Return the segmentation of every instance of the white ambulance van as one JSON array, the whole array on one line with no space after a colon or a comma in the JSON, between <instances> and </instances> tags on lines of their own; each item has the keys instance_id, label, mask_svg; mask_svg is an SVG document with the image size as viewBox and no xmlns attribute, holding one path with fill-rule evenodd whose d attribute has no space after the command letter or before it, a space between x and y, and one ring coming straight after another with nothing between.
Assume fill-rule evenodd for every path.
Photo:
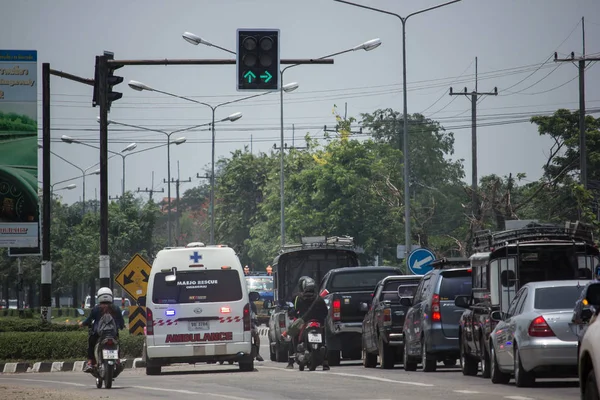
<instances>
[{"instance_id":1,"label":"white ambulance van","mask_svg":"<svg viewBox=\"0 0 600 400\"><path fill-rule=\"evenodd\" d=\"M240 370L249 371L254 370L251 340L251 312L248 293L241 264L233 249L222 245L206 246L202 243L190 243L186 247L168 248L159 251L153 263L148 285L146 302L147 324L143 358L146 363L146 375L159 375L163 366L176 363L188 363L230 361L238 361Z\"/></svg>"}]
</instances>

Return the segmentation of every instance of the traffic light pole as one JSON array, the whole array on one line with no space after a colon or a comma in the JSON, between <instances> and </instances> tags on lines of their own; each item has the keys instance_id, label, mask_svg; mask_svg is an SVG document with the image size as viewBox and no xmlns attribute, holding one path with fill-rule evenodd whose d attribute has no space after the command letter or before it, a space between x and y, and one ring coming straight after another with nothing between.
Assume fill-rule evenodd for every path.
<instances>
[{"instance_id":1,"label":"traffic light pole","mask_svg":"<svg viewBox=\"0 0 600 400\"><path fill-rule=\"evenodd\" d=\"M100 111L100 197L100 244L99 267L100 287L111 287L110 270L110 259L108 253L108 150L108 72L107 55L97 57L99 78L98 87L98 99Z\"/></svg>"}]
</instances>

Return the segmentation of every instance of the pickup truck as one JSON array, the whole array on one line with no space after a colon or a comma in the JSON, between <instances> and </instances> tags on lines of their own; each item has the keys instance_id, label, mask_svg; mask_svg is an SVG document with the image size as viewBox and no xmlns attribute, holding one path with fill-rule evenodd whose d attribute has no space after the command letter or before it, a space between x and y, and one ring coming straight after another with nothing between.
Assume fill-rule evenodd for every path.
<instances>
[{"instance_id":1,"label":"pickup truck","mask_svg":"<svg viewBox=\"0 0 600 400\"><path fill-rule=\"evenodd\" d=\"M353 238L345 236L339 236L326 237L303 237L301 243L286 245L274 260L273 264L273 279L275 288L273 305L268 299L266 302L271 312L269 318L269 331L268 335L269 341L270 361L287 362L289 357L289 342L282 340L282 333L287 330L291 323L288 313L296 293L299 279L303 276L309 276L319 283L328 271L337 268L353 268L359 265L358 254L355 250Z\"/></svg>"},{"instance_id":2,"label":"pickup truck","mask_svg":"<svg viewBox=\"0 0 600 400\"><path fill-rule=\"evenodd\" d=\"M356 360L360 360L362 356L362 325L367 309L360 303L366 303L371 301L373 291L379 282L388 276L401 274L401 270L397 267L377 267L370 266L366 267L334 269L328 272L323 279L320 286L320 295L324 298L329 310L325 325L325 333L328 359L330 367L339 365L342 358Z\"/></svg>"},{"instance_id":3,"label":"pickup truck","mask_svg":"<svg viewBox=\"0 0 600 400\"><path fill-rule=\"evenodd\" d=\"M417 287L422 277L418 275L399 275L397 276L389 276L380 281L372 294L372 304L362 303L361 307L368 310L362 324L363 364L365 368L374 368L377 363L377 357L379 356L380 367L384 369L392 369L397 362L403 361L404 342L403 337L403 326L408 307L400 304L400 298L405 297L412 298Z\"/></svg>"}]
</instances>

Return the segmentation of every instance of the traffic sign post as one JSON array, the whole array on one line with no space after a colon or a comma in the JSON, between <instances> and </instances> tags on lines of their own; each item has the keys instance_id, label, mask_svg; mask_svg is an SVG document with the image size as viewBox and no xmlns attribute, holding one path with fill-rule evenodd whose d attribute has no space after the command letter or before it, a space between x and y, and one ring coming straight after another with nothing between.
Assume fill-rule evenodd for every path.
<instances>
[{"instance_id":1,"label":"traffic sign post","mask_svg":"<svg viewBox=\"0 0 600 400\"><path fill-rule=\"evenodd\" d=\"M151 269L151 265L139 254L135 254L129 262L120 272L115 278L115 282L120 286L129 294L129 296L137 301L142 297L146 296L148 281Z\"/></svg>"},{"instance_id":2,"label":"traffic sign post","mask_svg":"<svg viewBox=\"0 0 600 400\"><path fill-rule=\"evenodd\" d=\"M430 265L436 258L435 254L430 250L426 248L420 248L411 252L407 260L407 265L409 269L413 274L418 275L423 275L432 270L434 268Z\"/></svg>"},{"instance_id":3,"label":"traffic sign post","mask_svg":"<svg viewBox=\"0 0 600 400\"><path fill-rule=\"evenodd\" d=\"M146 325L146 307L138 306L129 306L129 331L131 335L144 335L144 329Z\"/></svg>"}]
</instances>

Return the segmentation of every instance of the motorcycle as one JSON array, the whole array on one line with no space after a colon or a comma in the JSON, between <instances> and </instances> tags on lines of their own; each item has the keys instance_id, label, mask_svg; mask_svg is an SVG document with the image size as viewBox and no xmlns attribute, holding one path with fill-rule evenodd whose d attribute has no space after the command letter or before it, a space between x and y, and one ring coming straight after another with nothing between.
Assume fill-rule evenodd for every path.
<instances>
[{"instance_id":1,"label":"motorcycle","mask_svg":"<svg viewBox=\"0 0 600 400\"><path fill-rule=\"evenodd\" d=\"M122 372L123 368L120 362L119 355L119 344L116 337L108 336L106 337L99 338L94 351L96 362L95 367L90 372L96 379L96 386L100 389L104 383L106 389L112 388L113 380Z\"/></svg>"},{"instance_id":2,"label":"motorcycle","mask_svg":"<svg viewBox=\"0 0 600 400\"><path fill-rule=\"evenodd\" d=\"M314 320L309 320L300 334L300 339L296 349L295 360L299 367L299 371L303 371L307 365L310 371L314 371L317 367L322 365L326 356L326 347L324 343L324 329L318 321Z\"/></svg>"}]
</instances>

